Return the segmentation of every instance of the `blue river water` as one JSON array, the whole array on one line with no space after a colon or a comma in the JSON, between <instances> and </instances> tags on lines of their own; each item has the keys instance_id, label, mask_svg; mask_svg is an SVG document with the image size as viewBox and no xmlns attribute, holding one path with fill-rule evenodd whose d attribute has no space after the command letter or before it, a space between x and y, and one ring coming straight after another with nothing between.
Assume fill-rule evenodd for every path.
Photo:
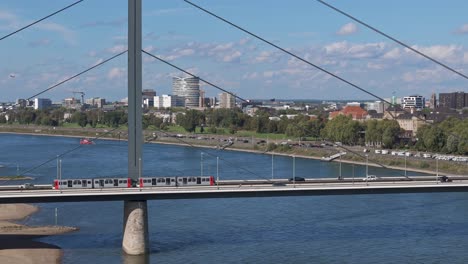
<instances>
[{"instance_id":1,"label":"blue river water","mask_svg":"<svg viewBox=\"0 0 468 264\"><path fill-rule=\"evenodd\" d=\"M425 194L405 194L225 199L148 201L151 254L146 258L146 263L466 263L468 259L468 193L429 193ZM39 203L40 211L23 222L29 225L51 225L55 224L79 227L79 231L64 235L41 238L40 241L59 246L64 251L63 263L144 263L140 259L126 258L121 251L123 202ZM259 179L272 177L272 156L268 155L155 144L146 144L144 148L143 175L200 175L202 165L204 175L216 175L216 157L219 157L219 179ZM0 175L16 174L18 166L20 173L50 159L50 162L26 174L35 178L32 183L51 183L56 176L56 155L79 146L79 139L72 138L0 134L0 166ZM99 140L96 145L84 146L62 157L62 178L125 176L127 168L127 142ZM330 177L339 173L339 164L295 158L296 177ZM273 156L273 178L289 178L292 174L293 163L291 157ZM342 164L342 174L347 177L362 177L365 173L365 166ZM369 174L384 175L402 175L402 171L380 169L369 167ZM55 209L59 215L55 219Z\"/></svg>"}]
</instances>

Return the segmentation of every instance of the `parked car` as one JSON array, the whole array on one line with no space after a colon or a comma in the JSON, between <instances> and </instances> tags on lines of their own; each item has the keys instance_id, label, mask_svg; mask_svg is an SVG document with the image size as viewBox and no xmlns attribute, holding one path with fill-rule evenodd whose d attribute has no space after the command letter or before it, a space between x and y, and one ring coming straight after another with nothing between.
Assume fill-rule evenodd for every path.
<instances>
[{"instance_id":1,"label":"parked car","mask_svg":"<svg viewBox=\"0 0 468 264\"><path fill-rule=\"evenodd\" d=\"M362 179L364 180L362 181L375 181L379 178L375 175L368 175Z\"/></svg>"},{"instance_id":2,"label":"parked car","mask_svg":"<svg viewBox=\"0 0 468 264\"><path fill-rule=\"evenodd\" d=\"M452 182L452 180L448 178L448 177L444 175L445 176L438 176L437 179L439 182Z\"/></svg>"},{"instance_id":3,"label":"parked car","mask_svg":"<svg viewBox=\"0 0 468 264\"><path fill-rule=\"evenodd\" d=\"M304 182L305 180L305 178L296 176L296 177L288 179L289 182L294 182L292 181L300 182Z\"/></svg>"}]
</instances>

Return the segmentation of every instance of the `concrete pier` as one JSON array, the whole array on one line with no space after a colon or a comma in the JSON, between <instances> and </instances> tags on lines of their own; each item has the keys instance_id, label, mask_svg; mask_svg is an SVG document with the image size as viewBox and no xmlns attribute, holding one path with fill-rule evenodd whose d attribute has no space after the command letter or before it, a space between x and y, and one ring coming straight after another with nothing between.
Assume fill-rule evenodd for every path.
<instances>
[{"instance_id":1,"label":"concrete pier","mask_svg":"<svg viewBox=\"0 0 468 264\"><path fill-rule=\"evenodd\" d=\"M122 247L125 253L131 255L138 255L147 254L149 251L148 219L147 204L147 200L141 201L124 201L124 217L123 228L124 232L123 236Z\"/></svg>"}]
</instances>

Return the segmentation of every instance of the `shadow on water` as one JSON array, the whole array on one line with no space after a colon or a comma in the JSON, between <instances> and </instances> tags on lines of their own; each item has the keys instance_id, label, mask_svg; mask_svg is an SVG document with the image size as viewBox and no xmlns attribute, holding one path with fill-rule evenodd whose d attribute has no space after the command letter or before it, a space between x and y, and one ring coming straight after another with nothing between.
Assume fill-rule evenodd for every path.
<instances>
[{"instance_id":1,"label":"shadow on water","mask_svg":"<svg viewBox=\"0 0 468 264\"><path fill-rule=\"evenodd\" d=\"M125 264L149 264L150 262L150 254L140 255L135 256L126 254L127 253L122 252L122 263Z\"/></svg>"},{"instance_id":2,"label":"shadow on water","mask_svg":"<svg viewBox=\"0 0 468 264\"><path fill-rule=\"evenodd\" d=\"M50 244L38 241L34 241L34 239L38 239L46 236L42 235L0 235L0 249L4 250L7 249L61 249L60 247Z\"/></svg>"}]
</instances>

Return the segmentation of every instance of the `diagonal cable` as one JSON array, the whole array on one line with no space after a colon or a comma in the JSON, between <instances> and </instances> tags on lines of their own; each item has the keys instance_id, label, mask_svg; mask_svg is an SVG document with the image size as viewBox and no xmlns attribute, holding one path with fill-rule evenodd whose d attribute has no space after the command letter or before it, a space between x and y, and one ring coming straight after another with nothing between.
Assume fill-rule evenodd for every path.
<instances>
[{"instance_id":1,"label":"diagonal cable","mask_svg":"<svg viewBox=\"0 0 468 264\"><path fill-rule=\"evenodd\" d=\"M233 23L205 9L187 0L183 1L187 3L208 14L236 28L264 42L280 50L301 61L321 71L326 73L335 78L355 88L376 98L394 107L394 105L381 97L373 93L368 91L353 83L317 65L312 63L305 59L261 37ZM430 122L418 115L413 115L418 119L427 124L431 125L434 124ZM452 133L448 133L461 141L462 139L461 137ZM392 118L396 120L396 118L391 111L387 111ZM411 112L405 109L401 109L407 113ZM463 139L463 140L468 141L468 139Z\"/></svg>"},{"instance_id":2,"label":"diagonal cable","mask_svg":"<svg viewBox=\"0 0 468 264\"><path fill-rule=\"evenodd\" d=\"M79 0L65 7L50 14L44 17L29 24L19 29L4 36L0 38L0 41L5 39L17 33L44 20L57 14L62 12L69 8L70 8L79 3L85 1L83 0Z\"/></svg>"},{"instance_id":3,"label":"diagonal cable","mask_svg":"<svg viewBox=\"0 0 468 264\"><path fill-rule=\"evenodd\" d=\"M193 77L197 77L191 73L179 67L153 55L143 50L144 53L159 60L160 61L165 63L170 66L175 68ZM229 93L231 94L230 92L202 78L198 77L201 80L210 85L216 88ZM342 146L338 146L361 157L362 158L364 158L364 156L351 150L348 148ZM179 138L177 138L179 141L192 147L196 147L195 146ZM241 168L256 176L260 177L269 181L269 179L265 178L246 169L242 168ZM378 162L372 161L372 163L376 164L382 167L382 168L389 169L386 166ZM297 127L298 125L299 124L293 122L292 124ZM164 131L160 131L166 135L170 135ZM267 150L261 153L263 153L264 154L268 152ZM311 132L310 130L305 129L306 131ZM242 97L241 100L243 100Z\"/></svg>"},{"instance_id":4,"label":"diagonal cable","mask_svg":"<svg viewBox=\"0 0 468 264\"><path fill-rule=\"evenodd\" d=\"M236 28L262 41L280 50L301 61L339 80L359 90L391 105L392 104L375 94L366 90L355 84L342 78L339 76L317 65L312 63L307 60L302 58L297 55L261 37L235 24L209 11L187 0L184 0L185 2L210 15Z\"/></svg>"},{"instance_id":5,"label":"diagonal cable","mask_svg":"<svg viewBox=\"0 0 468 264\"><path fill-rule=\"evenodd\" d=\"M81 144L76 147L68 150L60 154L55 157L49 159L35 166L20 173L19 176L23 176L27 173L37 169L43 166L60 157L62 157L81 148L81 147L85 145L81 145ZM118 129L120 127L118 127L101 134L89 140L93 142Z\"/></svg>"},{"instance_id":6,"label":"diagonal cable","mask_svg":"<svg viewBox=\"0 0 468 264\"><path fill-rule=\"evenodd\" d=\"M64 80L42 91L26 99L27 100L29 100L48 91L69 81L87 72L104 64L114 59L115 58L120 56L127 52L128 51L123 51L91 67L87 68L87 69Z\"/></svg>"},{"instance_id":7,"label":"diagonal cable","mask_svg":"<svg viewBox=\"0 0 468 264\"><path fill-rule=\"evenodd\" d=\"M243 167L241 167L223 158L211 153L206 148L203 152L213 157L217 157L232 167L238 169L243 170L257 177L264 179L268 181L272 181L271 180L256 173L250 170ZM189 146L193 148L199 148L193 144L186 141L180 138L175 137L177 138L176 139L184 144ZM170 134L162 130L159 130L159 131L167 136L171 136ZM146 143L148 143L154 140L155 138L152 139L147 141Z\"/></svg>"},{"instance_id":8,"label":"diagonal cable","mask_svg":"<svg viewBox=\"0 0 468 264\"><path fill-rule=\"evenodd\" d=\"M193 77L195 77L208 84L222 91L226 92L242 101L247 102L249 102L245 99L240 97L235 94L220 87L212 83L197 76L165 60L144 50L142 50L142 52L164 63L185 73Z\"/></svg>"},{"instance_id":9,"label":"diagonal cable","mask_svg":"<svg viewBox=\"0 0 468 264\"><path fill-rule=\"evenodd\" d=\"M370 29L379 34L395 42L416 53L435 63L460 76L468 80L468 76L460 72L441 62L427 55L422 52L415 49L401 41L389 35L374 27L351 15L324 1L320 0L315 0L318 2L343 15Z\"/></svg>"}]
</instances>

